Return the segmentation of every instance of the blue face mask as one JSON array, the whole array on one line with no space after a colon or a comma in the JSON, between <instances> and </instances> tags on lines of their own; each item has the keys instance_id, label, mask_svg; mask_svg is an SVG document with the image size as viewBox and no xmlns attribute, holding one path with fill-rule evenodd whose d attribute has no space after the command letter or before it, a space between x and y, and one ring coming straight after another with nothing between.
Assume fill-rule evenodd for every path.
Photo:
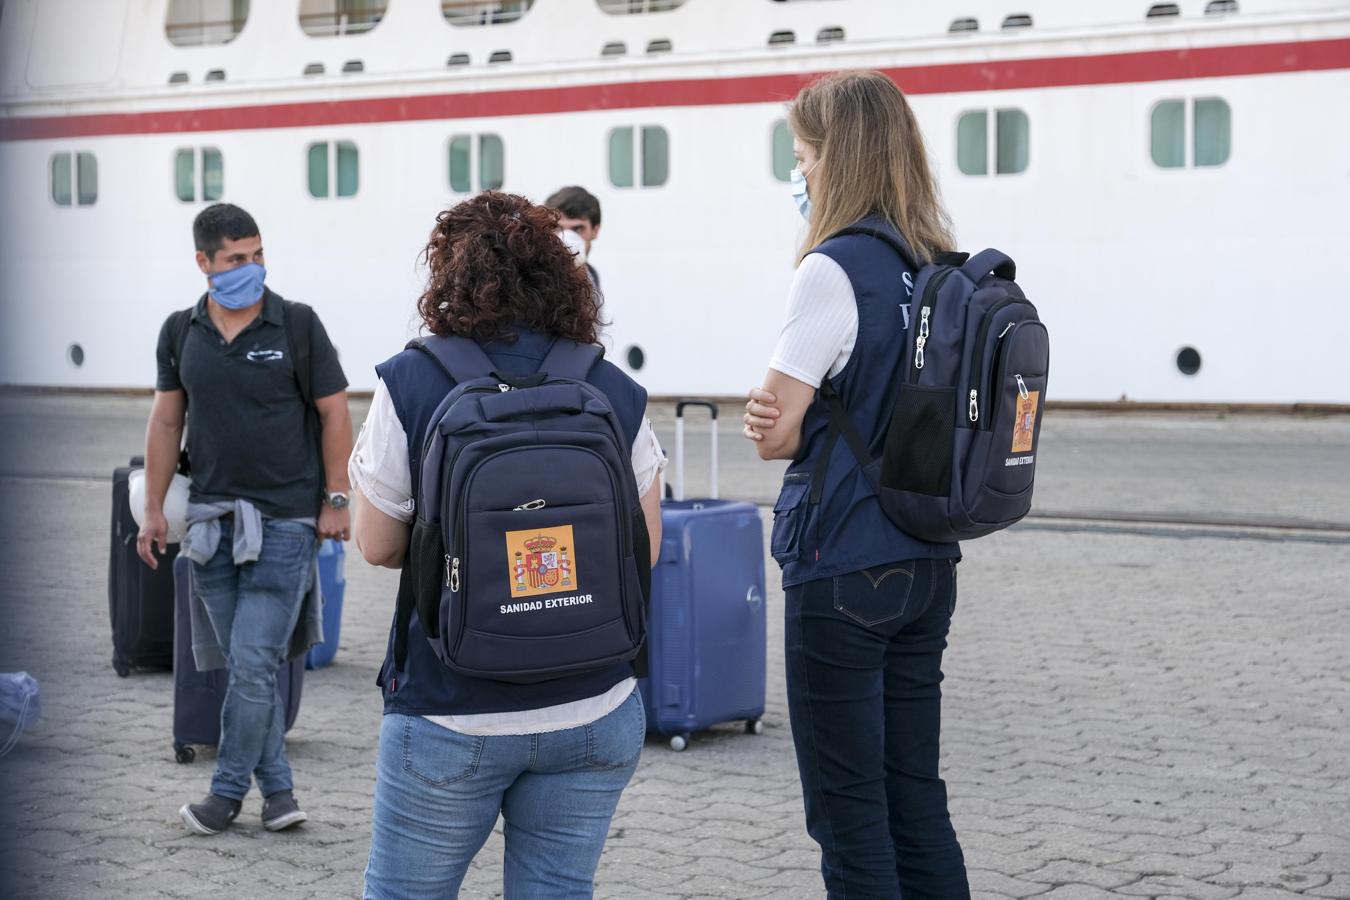
<instances>
[{"instance_id":1,"label":"blue face mask","mask_svg":"<svg viewBox=\"0 0 1350 900\"><path fill-rule=\"evenodd\" d=\"M259 302L263 293L266 271L262 265L255 263L248 263L233 269L208 275L210 297L223 307L233 310L245 309Z\"/></svg>"},{"instance_id":2,"label":"blue face mask","mask_svg":"<svg viewBox=\"0 0 1350 900\"><path fill-rule=\"evenodd\" d=\"M811 203L808 193L808 187L805 175L798 166L790 172L790 181L793 198L802 217L808 221L810 220Z\"/></svg>"}]
</instances>

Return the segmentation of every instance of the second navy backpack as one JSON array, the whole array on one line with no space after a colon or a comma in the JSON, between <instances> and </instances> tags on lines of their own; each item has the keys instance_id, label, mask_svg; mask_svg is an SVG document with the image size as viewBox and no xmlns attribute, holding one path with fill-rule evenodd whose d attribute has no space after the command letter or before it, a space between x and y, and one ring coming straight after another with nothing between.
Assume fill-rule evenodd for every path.
<instances>
[{"instance_id":1,"label":"second navy backpack","mask_svg":"<svg viewBox=\"0 0 1350 900\"><path fill-rule=\"evenodd\" d=\"M627 443L608 399L584 378L601 355L600 348L558 339L534 375L517 379L500 373L476 342L462 337L436 336L409 345L433 355L456 383L430 420L423 442L413 531L400 603L412 601L437 658L460 674L515 683L539 682L627 661L637 657L645 639L649 549Z\"/></svg>"},{"instance_id":2,"label":"second navy backpack","mask_svg":"<svg viewBox=\"0 0 1350 900\"><path fill-rule=\"evenodd\" d=\"M976 538L1016 523L1030 510L1040 425L1046 397L1049 355L1048 333L1033 306L1015 282L1015 262L998 250L988 249L972 257L962 253L941 253L929 266L916 267L911 250L883 229L855 226L840 233L866 234L883 240L918 271L910 303L909 330L903 365L882 453L875 459L827 379L820 390L832 407L826 459L840 435L846 440L879 497L885 514L901 529L926 541L945 542Z\"/></svg>"}]
</instances>

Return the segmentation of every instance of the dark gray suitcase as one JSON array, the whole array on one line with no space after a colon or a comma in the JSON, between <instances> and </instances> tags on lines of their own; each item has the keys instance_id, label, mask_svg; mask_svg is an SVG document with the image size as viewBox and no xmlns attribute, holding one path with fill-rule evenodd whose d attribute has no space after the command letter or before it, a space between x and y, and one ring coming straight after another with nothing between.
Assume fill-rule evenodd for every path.
<instances>
[{"instance_id":1,"label":"dark gray suitcase","mask_svg":"<svg viewBox=\"0 0 1350 900\"><path fill-rule=\"evenodd\" d=\"M131 514L128 481L130 472L143 466L142 458L136 456L128 466L114 469L108 591L113 647L112 665L119 676L126 677L136 667L171 668L173 661L173 631L174 601L173 564L179 549L179 544L169 544L157 570L150 569L138 556L136 546L139 528Z\"/></svg>"},{"instance_id":2,"label":"dark gray suitcase","mask_svg":"<svg viewBox=\"0 0 1350 900\"><path fill-rule=\"evenodd\" d=\"M192 587L192 562L184 557L174 559L173 574L175 589L173 644L174 656L174 717L173 732L175 757L179 763L189 763L195 759L194 745L215 745L219 743L221 727L221 712L228 681L228 673L224 668L205 672L198 671L192 652L190 615L188 601ZM300 705L306 657L302 655L280 667L279 676L282 696L286 704L285 727L288 733L295 721Z\"/></svg>"}]
</instances>

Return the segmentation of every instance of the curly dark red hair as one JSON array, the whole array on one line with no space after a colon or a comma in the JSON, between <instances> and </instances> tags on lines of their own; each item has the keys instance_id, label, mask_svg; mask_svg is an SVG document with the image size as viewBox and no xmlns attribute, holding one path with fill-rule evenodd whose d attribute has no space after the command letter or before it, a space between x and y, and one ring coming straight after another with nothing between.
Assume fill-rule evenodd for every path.
<instances>
[{"instance_id":1,"label":"curly dark red hair","mask_svg":"<svg viewBox=\"0 0 1350 900\"><path fill-rule=\"evenodd\" d=\"M575 258L557 234L558 213L517 195L486 191L439 214L422 258L430 268L429 282L417 305L424 324L432 333L467 336L482 342L515 340L517 325L583 343L597 343L601 304L584 267L575 264Z\"/></svg>"}]
</instances>

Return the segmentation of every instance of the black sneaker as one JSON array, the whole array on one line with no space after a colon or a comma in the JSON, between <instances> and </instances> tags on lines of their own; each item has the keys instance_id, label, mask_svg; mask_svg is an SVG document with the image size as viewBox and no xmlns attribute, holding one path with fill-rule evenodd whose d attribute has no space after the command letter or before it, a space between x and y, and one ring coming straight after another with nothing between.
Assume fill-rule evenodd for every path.
<instances>
[{"instance_id":1,"label":"black sneaker","mask_svg":"<svg viewBox=\"0 0 1350 900\"><path fill-rule=\"evenodd\" d=\"M299 806L291 790L284 790L265 797L262 814L262 821L265 828L269 831L277 832L290 828L307 820L308 816Z\"/></svg>"},{"instance_id":2,"label":"black sneaker","mask_svg":"<svg viewBox=\"0 0 1350 900\"><path fill-rule=\"evenodd\" d=\"M180 816L190 831L202 835L213 835L221 833L229 827L240 811L241 802L210 793L201 803L185 804L180 810Z\"/></svg>"}]
</instances>

